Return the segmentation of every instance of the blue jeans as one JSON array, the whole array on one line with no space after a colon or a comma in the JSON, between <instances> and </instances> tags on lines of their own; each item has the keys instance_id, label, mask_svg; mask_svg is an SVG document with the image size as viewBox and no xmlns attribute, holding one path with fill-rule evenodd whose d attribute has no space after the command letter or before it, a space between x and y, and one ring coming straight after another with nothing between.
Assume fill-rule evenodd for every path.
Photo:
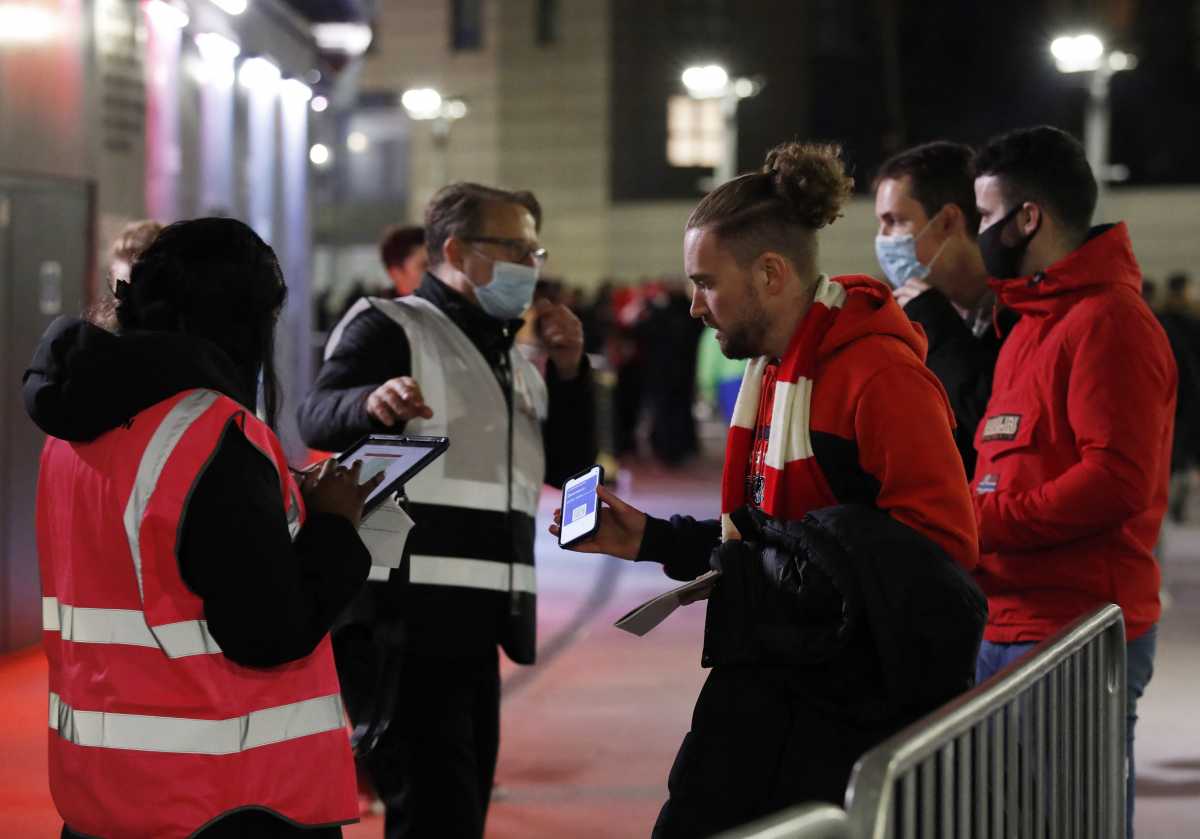
<instances>
[{"instance_id":1,"label":"blue jeans","mask_svg":"<svg viewBox=\"0 0 1200 839\"><path fill-rule=\"evenodd\" d=\"M1130 839L1134 836L1133 823L1135 787L1134 733L1137 720L1137 704L1152 676L1157 640L1157 624L1140 637L1127 643L1127 718L1126 735L1127 757L1126 798L1127 835ZM976 684L981 683L1012 662L1022 657L1036 646L1035 642L1014 643L1008 644L989 642L985 640L981 645L976 668Z\"/></svg>"}]
</instances>

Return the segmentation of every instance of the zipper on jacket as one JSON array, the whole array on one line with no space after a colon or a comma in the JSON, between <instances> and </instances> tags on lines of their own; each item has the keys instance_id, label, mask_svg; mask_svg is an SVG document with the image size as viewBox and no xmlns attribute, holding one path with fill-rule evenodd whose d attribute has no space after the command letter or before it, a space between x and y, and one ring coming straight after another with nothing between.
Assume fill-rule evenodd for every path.
<instances>
[{"instance_id":1,"label":"zipper on jacket","mask_svg":"<svg viewBox=\"0 0 1200 839\"><path fill-rule=\"evenodd\" d=\"M510 603L510 615L516 617L520 612L519 594L515 584L515 569L516 561L512 521L513 440L514 407L513 403L515 398L513 382L513 372L510 355L511 348L501 354L499 365L502 375L508 415L507 432L507 471L505 516L508 548L510 552L509 571ZM506 325L503 332L507 339L509 333L509 329Z\"/></svg>"}]
</instances>

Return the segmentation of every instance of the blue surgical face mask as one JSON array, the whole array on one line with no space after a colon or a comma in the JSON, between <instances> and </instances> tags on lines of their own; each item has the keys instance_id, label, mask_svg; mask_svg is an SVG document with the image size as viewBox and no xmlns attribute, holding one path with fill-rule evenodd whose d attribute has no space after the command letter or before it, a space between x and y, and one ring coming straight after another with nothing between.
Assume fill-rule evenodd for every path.
<instances>
[{"instance_id":1,"label":"blue surgical face mask","mask_svg":"<svg viewBox=\"0 0 1200 839\"><path fill-rule=\"evenodd\" d=\"M518 319L532 303L538 275L536 268L516 263L497 261L493 265L492 280L488 285L475 287L476 298L484 312L492 317L502 320Z\"/></svg>"},{"instance_id":2,"label":"blue surgical face mask","mask_svg":"<svg viewBox=\"0 0 1200 839\"><path fill-rule=\"evenodd\" d=\"M928 265L921 263L916 256L916 240L932 225L932 219L917 235L907 234L889 236L877 235L875 241L875 250L878 261L888 280L894 288L898 288L910 280L924 280L929 276L933 264L945 246L944 241Z\"/></svg>"}]
</instances>

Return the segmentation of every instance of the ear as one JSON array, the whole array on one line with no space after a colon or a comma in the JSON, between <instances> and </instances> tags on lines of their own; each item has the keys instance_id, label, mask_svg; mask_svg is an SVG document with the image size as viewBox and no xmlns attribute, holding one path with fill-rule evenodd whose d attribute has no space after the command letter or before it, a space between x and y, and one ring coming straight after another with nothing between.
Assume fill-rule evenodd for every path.
<instances>
[{"instance_id":1,"label":"ear","mask_svg":"<svg viewBox=\"0 0 1200 839\"><path fill-rule=\"evenodd\" d=\"M954 235L960 233L966 234L966 221L962 210L957 204L951 203L946 205L941 210L937 222L938 231L945 236Z\"/></svg>"},{"instance_id":2,"label":"ear","mask_svg":"<svg viewBox=\"0 0 1200 839\"><path fill-rule=\"evenodd\" d=\"M1024 236L1030 236L1038 230L1045 220L1043 209L1037 204L1033 202L1025 202L1017 215L1018 228Z\"/></svg>"},{"instance_id":3,"label":"ear","mask_svg":"<svg viewBox=\"0 0 1200 839\"><path fill-rule=\"evenodd\" d=\"M763 290L770 295L778 294L785 286L787 278L794 273L788 260L779 253L768 251L759 256L752 267L752 273L761 278Z\"/></svg>"},{"instance_id":4,"label":"ear","mask_svg":"<svg viewBox=\"0 0 1200 839\"><path fill-rule=\"evenodd\" d=\"M442 251L443 262L449 264L456 270L461 273L465 273L465 244L455 236L450 236L443 242Z\"/></svg>"}]
</instances>

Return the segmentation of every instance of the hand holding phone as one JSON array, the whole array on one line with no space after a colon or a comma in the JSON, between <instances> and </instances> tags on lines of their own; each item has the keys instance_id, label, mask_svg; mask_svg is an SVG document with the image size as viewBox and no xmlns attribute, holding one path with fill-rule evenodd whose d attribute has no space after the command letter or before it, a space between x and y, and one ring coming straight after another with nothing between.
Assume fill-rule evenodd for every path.
<instances>
[{"instance_id":1,"label":"hand holding phone","mask_svg":"<svg viewBox=\"0 0 1200 839\"><path fill-rule=\"evenodd\" d=\"M563 488L559 542L560 546L565 547L584 540L594 535L599 530L600 516L598 490L603 480L603 467L595 465L566 481Z\"/></svg>"},{"instance_id":2,"label":"hand holding phone","mask_svg":"<svg viewBox=\"0 0 1200 839\"><path fill-rule=\"evenodd\" d=\"M646 514L624 502L601 483L603 473L598 466L593 468L599 471L595 487L597 502L595 507L597 522L592 526L586 507L579 515L576 526L577 531L589 528L591 532L582 533L566 530L571 524L569 515L568 488L571 483L591 473L591 468L576 476L564 486L563 507L555 511L554 521L549 527L550 533L559 537L561 545L572 550L588 553L605 554L629 560L635 559L640 551L647 520ZM608 505L601 508L599 502Z\"/></svg>"}]
</instances>

